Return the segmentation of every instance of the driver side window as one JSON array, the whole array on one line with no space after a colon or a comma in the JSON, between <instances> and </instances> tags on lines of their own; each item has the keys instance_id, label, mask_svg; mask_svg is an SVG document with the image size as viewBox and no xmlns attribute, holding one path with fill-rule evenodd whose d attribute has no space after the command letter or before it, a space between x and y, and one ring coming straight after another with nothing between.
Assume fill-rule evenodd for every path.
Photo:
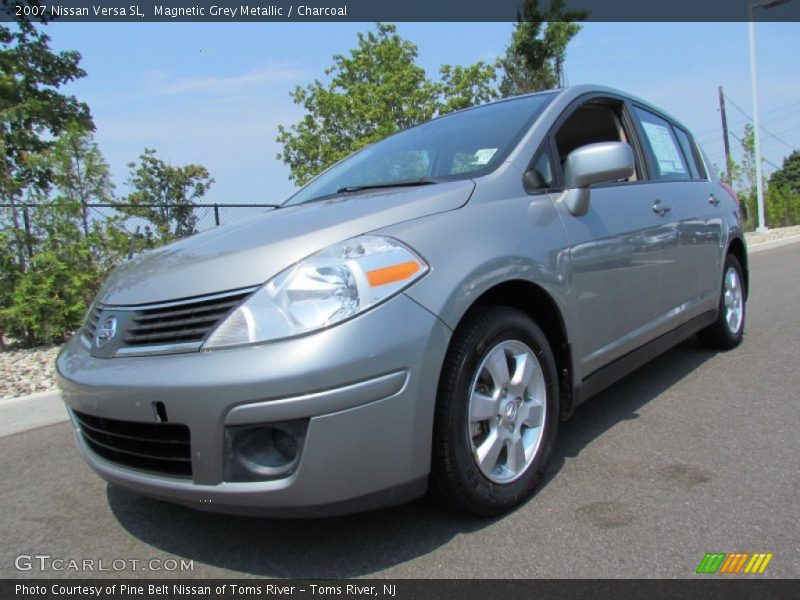
<instances>
[{"instance_id":1,"label":"driver side window","mask_svg":"<svg viewBox=\"0 0 800 600\"><path fill-rule=\"evenodd\" d=\"M587 102L574 111L561 125L555 135L555 139L558 156L562 169L569 153L576 149L589 144L604 142L622 142L630 144L630 137L627 133L620 117L621 113L621 104L615 101L594 99ZM623 181L635 181L637 176L635 171L633 176Z\"/></svg>"}]
</instances>

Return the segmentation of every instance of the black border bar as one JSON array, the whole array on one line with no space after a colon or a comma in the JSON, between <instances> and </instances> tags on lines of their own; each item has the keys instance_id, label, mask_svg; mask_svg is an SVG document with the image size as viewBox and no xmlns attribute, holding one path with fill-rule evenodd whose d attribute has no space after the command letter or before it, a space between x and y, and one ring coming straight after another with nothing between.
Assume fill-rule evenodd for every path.
<instances>
[{"instance_id":1,"label":"black border bar","mask_svg":"<svg viewBox=\"0 0 800 600\"><path fill-rule=\"evenodd\" d=\"M5 600L85 600L90 598L100 600L247 600L282 598L289 600L428 600L532 600L564 599L625 600L632 598L646 598L650 600L740 600L768 600L800 597L800 585L797 580L774 580L751 577L699 578L676 580L526 580L522 579L472 580L271 580L248 579L210 580L39 579L0 580L0 596ZM130 586L142 587L142 592L130 592Z\"/></svg>"},{"instance_id":2,"label":"black border bar","mask_svg":"<svg viewBox=\"0 0 800 600\"><path fill-rule=\"evenodd\" d=\"M76 0L39 0L46 19L63 22L356 22L390 21L397 22L514 22L524 0L226 0ZM587 11L586 21L603 22L730 22L754 20L792 22L800 21L800 0L566 0L566 9ZM0 6L0 21L14 20L15 13L35 19L40 8L31 7L28 0L5 0ZM539 6L546 6L550 0L539 0ZM751 12L750 5L758 5Z\"/></svg>"}]
</instances>

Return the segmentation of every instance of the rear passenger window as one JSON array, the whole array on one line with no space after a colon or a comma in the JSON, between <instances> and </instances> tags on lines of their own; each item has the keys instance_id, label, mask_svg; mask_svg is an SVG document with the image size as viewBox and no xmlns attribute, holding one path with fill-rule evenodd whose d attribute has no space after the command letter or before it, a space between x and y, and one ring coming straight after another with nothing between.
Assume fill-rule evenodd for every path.
<instances>
[{"instance_id":1,"label":"rear passenger window","mask_svg":"<svg viewBox=\"0 0 800 600\"><path fill-rule=\"evenodd\" d=\"M686 132L679 127L674 127L673 130L683 151L685 158L689 165L690 171L693 179L706 179L706 173L703 164L696 146L691 140Z\"/></svg>"},{"instance_id":2,"label":"rear passenger window","mask_svg":"<svg viewBox=\"0 0 800 600\"><path fill-rule=\"evenodd\" d=\"M652 179L687 180L692 178L686 163L681 149L669 122L646 110L635 106L634 111L640 122L644 133L644 141L649 153L656 172L651 174Z\"/></svg>"}]
</instances>

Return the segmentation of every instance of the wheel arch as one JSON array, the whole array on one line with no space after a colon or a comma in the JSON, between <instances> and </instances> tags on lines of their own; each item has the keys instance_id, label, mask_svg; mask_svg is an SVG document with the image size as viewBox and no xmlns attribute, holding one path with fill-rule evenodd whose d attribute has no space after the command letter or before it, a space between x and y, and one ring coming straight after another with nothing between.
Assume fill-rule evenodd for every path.
<instances>
[{"instance_id":1,"label":"wheel arch","mask_svg":"<svg viewBox=\"0 0 800 600\"><path fill-rule=\"evenodd\" d=\"M566 419L574 408L574 384L573 377L574 369L572 351L563 314L554 298L542 287L530 281L516 279L499 283L486 290L475 300L464 313L456 326L456 330L471 310L479 306L506 306L520 310L530 317L543 330L555 358L559 381L560 411L562 419Z\"/></svg>"},{"instance_id":2,"label":"wheel arch","mask_svg":"<svg viewBox=\"0 0 800 600\"><path fill-rule=\"evenodd\" d=\"M745 298L749 297L749 273L746 247L742 237L734 237L729 243L726 254L733 254L737 259L742 268L744 282Z\"/></svg>"}]
</instances>

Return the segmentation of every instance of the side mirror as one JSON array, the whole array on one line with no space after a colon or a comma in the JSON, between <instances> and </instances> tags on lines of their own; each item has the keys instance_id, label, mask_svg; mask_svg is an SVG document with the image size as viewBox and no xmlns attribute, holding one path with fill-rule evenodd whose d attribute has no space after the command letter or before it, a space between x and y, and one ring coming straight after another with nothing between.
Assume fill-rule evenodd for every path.
<instances>
[{"instance_id":1,"label":"side mirror","mask_svg":"<svg viewBox=\"0 0 800 600\"><path fill-rule=\"evenodd\" d=\"M589 186L594 184L611 182L629 178L633 175L635 168L633 153L629 145L622 142L602 142L582 146L574 150L568 155L564 165L566 193L564 199L564 203L573 215L580 216L584 215L588 212L589 204Z\"/></svg>"}]
</instances>

